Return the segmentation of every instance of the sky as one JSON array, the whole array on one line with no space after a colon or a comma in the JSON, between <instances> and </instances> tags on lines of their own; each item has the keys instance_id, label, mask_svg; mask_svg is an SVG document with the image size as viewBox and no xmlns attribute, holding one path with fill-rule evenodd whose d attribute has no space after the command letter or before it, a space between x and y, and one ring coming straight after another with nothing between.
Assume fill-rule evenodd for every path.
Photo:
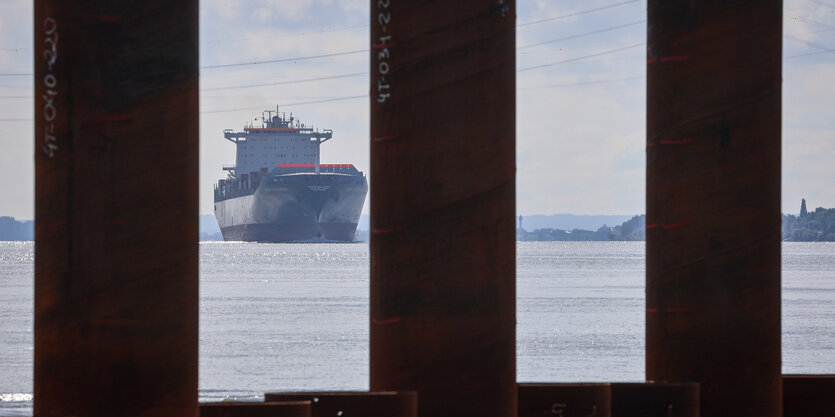
<instances>
[{"instance_id":1,"label":"sky","mask_svg":"<svg viewBox=\"0 0 835 417\"><path fill-rule=\"evenodd\" d=\"M645 211L645 87L646 0L517 0L517 211L523 215L564 213L585 214L639 214ZM369 0L202 0L200 7L200 136L200 213L212 214L212 185L225 174L220 167L235 164L235 146L222 138L223 129L239 129L266 110L278 106L310 126L334 131L334 139L322 145L322 163L352 163L367 174L369 169L368 80ZM835 0L785 0L784 7L783 161L782 208L785 213L798 213L802 197L809 207L835 207L835 54ZM0 0L0 191L0 214L32 220L34 207L32 37L32 0Z\"/></svg>"}]
</instances>

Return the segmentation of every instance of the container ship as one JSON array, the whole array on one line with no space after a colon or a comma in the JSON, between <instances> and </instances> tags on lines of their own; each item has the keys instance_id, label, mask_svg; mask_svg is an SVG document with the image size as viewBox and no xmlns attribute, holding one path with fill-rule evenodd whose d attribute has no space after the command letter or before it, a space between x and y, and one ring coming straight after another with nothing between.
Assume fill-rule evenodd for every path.
<instances>
[{"instance_id":1,"label":"container ship","mask_svg":"<svg viewBox=\"0 0 835 417\"><path fill-rule=\"evenodd\" d=\"M223 167L228 178L219 180L214 190L214 212L225 241L276 242L350 242L355 239L356 229L368 189L366 177L351 164L320 164L320 145L332 138L332 129L319 131L302 124L291 115L281 114L277 110L262 112L260 128L251 123L240 131L224 130L224 138L236 144L236 165Z\"/></svg>"}]
</instances>

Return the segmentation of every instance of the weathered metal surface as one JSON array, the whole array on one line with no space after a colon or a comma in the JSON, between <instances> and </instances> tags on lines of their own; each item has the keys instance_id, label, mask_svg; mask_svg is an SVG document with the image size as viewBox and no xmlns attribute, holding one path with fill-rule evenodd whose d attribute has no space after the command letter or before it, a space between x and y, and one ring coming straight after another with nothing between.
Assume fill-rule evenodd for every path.
<instances>
[{"instance_id":1,"label":"weathered metal surface","mask_svg":"<svg viewBox=\"0 0 835 417\"><path fill-rule=\"evenodd\" d=\"M237 402L203 403L199 404L200 417L311 417L311 405L310 401L290 401L286 402Z\"/></svg>"},{"instance_id":2,"label":"weathered metal surface","mask_svg":"<svg viewBox=\"0 0 835 417\"><path fill-rule=\"evenodd\" d=\"M696 381L701 383L702 413L706 416L736 416L779 417L781 408L780 294L781 72L782 1L778 0L710 1L648 1L647 126L647 249L646 378L659 381Z\"/></svg>"},{"instance_id":3,"label":"weathered metal surface","mask_svg":"<svg viewBox=\"0 0 835 417\"><path fill-rule=\"evenodd\" d=\"M110 0L86 1L48 0L35 2L35 160L36 172L34 414L40 416L197 416L198 286L198 2L193 0L175 2Z\"/></svg>"},{"instance_id":4,"label":"weathered metal surface","mask_svg":"<svg viewBox=\"0 0 835 417\"><path fill-rule=\"evenodd\" d=\"M611 405L612 415L616 417L700 417L700 391L698 383L662 383L649 382L645 383L611 383ZM715 414L721 416L729 414Z\"/></svg>"},{"instance_id":5,"label":"weathered metal surface","mask_svg":"<svg viewBox=\"0 0 835 417\"><path fill-rule=\"evenodd\" d=\"M403 392L289 392L265 393L265 401L297 401L302 400L311 402L311 417L417 417L418 396L413 390Z\"/></svg>"},{"instance_id":6,"label":"weathered metal surface","mask_svg":"<svg viewBox=\"0 0 835 417\"><path fill-rule=\"evenodd\" d=\"M835 416L835 375L783 375L783 417L820 417Z\"/></svg>"},{"instance_id":7,"label":"weathered metal surface","mask_svg":"<svg viewBox=\"0 0 835 417\"><path fill-rule=\"evenodd\" d=\"M611 417L611 385L607 383L519 383L518 388L518 417L548 417L552 416L567 417Z\"/></svg>"},{"instance_id":8,"label":"weathered metal surface","mask_svg":"<svg viewBox=\"0 0 835 417\"><path fill-rule=\"evenodd\" d=\"M428 416L512 416L516 414L515 331L515 2L487 0L442 1L372 0L371 5L371 227L370 386L372 390L418 390L420 415Z\"/></svg>"}]
</instances>

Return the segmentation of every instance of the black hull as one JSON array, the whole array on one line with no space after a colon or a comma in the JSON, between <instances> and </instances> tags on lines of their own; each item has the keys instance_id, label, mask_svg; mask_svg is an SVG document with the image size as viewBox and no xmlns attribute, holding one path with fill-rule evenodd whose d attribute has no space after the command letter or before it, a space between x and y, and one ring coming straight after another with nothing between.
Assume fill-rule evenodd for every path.
<instances>
[{"instance_id":1,"label":"black hull","mask_svg":"<svg viewBox=\"0 0 835 417\"><path fill-rule=\"evenodd\" d=\"M308 241L353 242L357 224L368 189L366 178L355 175L298 173L286 175L271 175L263 180L254 194L222 200L215 203L215 213L225 241L275 242L301 242Z\"/></svg>"}]
</instances>

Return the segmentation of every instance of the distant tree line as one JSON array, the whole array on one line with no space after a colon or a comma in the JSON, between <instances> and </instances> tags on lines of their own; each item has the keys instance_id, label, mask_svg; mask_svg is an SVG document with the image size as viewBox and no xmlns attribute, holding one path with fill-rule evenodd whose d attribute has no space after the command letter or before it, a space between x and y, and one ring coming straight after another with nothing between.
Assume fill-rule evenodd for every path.
<instances>
[{"instance_id":1,"label":"distant tree line","mask_svg":"<svg viewBox=\"0 0 835 417\"><path fill-rule=\"evenodd\" d=\"M646 215L637 215L622 224L611 229L607 234L608 240L617 241L640 241L645 240L646 222Z\"/></svg>"},{"instance_id":2,"label":"distant tree line","mask_svg":"<svg viewBox=\"0 0 835 417\"><path fill-rule=\"evenodd\" d=\"M567 230L547 228L537 229L532 232L528 232L523 229L517 229L517 240L528 241L639 241L645 239L645 215L637 215L618 226L610 227L604 225L595 231L575 229L569 231Z\"/></svg>"},{"instance_id":3,"label":"distant tree line","mask_svg":"<svg viewBox=\"0 0 835 417\"><path fill-rule=\"evenodd\" d=\"M523 229L517 229L517 240L524 241L640 241L645 240L645 215L638 215L618 226L613 227L603 226L596 231L582 230L566 230L546 228L536 230L529 232ZM819 207L812 212L807 212L804 199L799 217L789 214L782 214L782 241L806 242L823 241L835 241L835 209L827 209Z\"/></svg>"},{"instance_id":4,"label":"distant tree line","mask_svg":"<svg viewBox=\"0 0 835 417\"><path fill-rule=\"evenodd\" d=\"M782 219L782 239L785 241L802 241L806 242L817 241L835 241L835 209L827 209L820 207L816 208L814 212L807 212L804 198L802 203L800 216L783 214Z\"/></svg>"},{"instance_id":5,"label":"distant tree line","mask_svg":"<svg viewBox=\"0 0 835 417\"><path fill-rule=\"evenodd\" d=\"M526 241L640 241L645 240L645 215L638 215L617 226L613 227L603 226L595 231L575 229L567 230L547 228L537 229L531 232L521 228L517 230L517 240ZM816 241L835 241L835 209L826 209L818 206L812 213L806 210L805 200L803 200L800 215L782 214L782 240L787 241L809 242ZM0 219L0 241L29 241L34 240L34 221L17 221L13 217L3 216ZM213 233L201 232L200 240L222 240L220 233Z\"/></svg>"},{"instance_id":6,"label":"distant tree line","mask_svg":"<svg viewBox=\"0 0 835 417\"><path fill-rule=\"evenodd\" d=\"M29 241L34 240L34 223L31 221L17 221L14 217L2 216L0 219L0 241Z\"/></svg>"}]
</instances>

